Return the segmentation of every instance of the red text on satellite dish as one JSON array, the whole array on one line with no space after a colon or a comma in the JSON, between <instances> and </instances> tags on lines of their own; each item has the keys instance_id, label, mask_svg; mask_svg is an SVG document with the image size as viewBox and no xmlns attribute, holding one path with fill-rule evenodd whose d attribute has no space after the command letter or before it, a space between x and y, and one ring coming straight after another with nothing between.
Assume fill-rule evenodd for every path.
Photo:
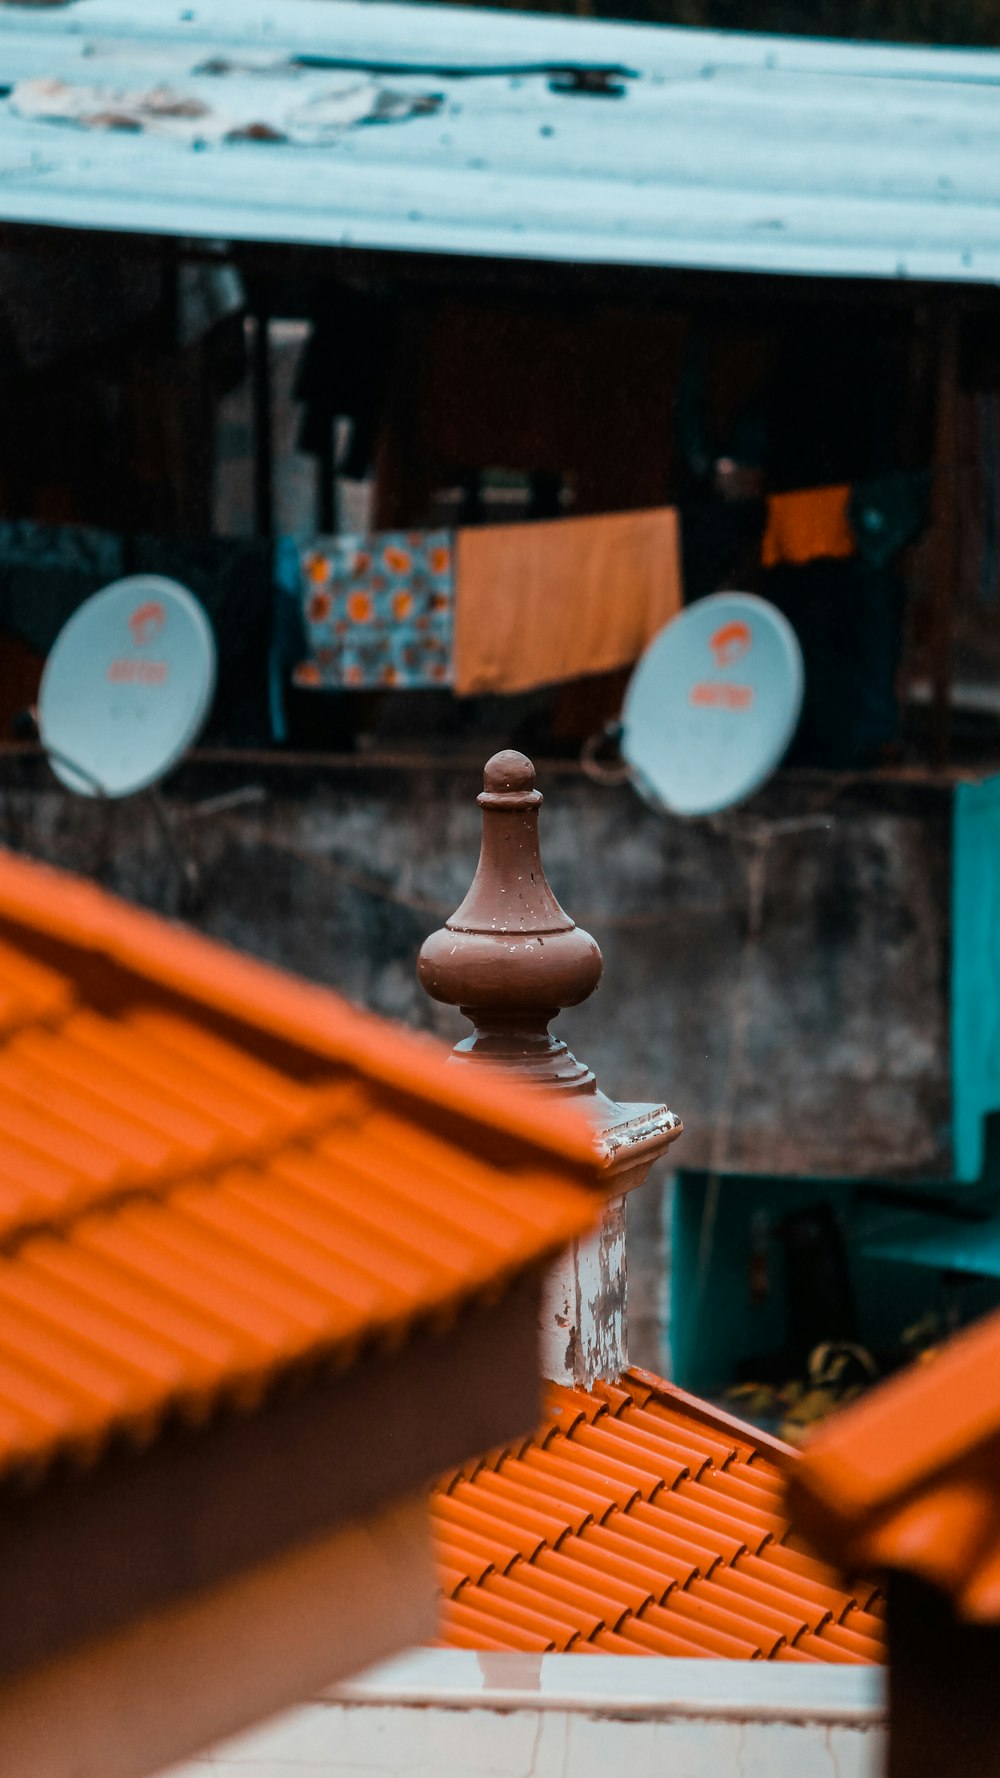
<instances>
[{"instance_id":1,"label":"red text on satellite dish","mask_svg":"<svg viewBox=\"0 0 1000 1778\"><path fill-rule=\"evenodd\" d=\"M724 624L711 636L709 644L717 666L721 669L731 667L746 655L752 644L752 633L750 627L746 622L737 620Z\"/></svg>"},{"instance_id":2,"label":"red text on satellite dish","mask_svg":"<svg viewBox=\"0 0 1000 1778\"><path fill-rule=\"evenodd\" d=\"M133 657L122 656L115 659L109 664L107 671L107 680L119 684L160 685L166 683L168 676L168 666L166 662L153 660L138 660Z\"/></svg>"},{"instance_id":3,"label":"red text on satellite dish","mask_svg":"<svg viewBox=\"0 0 1000 1778\"><path fill-rule=\"evenodd\" d=\"M128 621L133 642L136 647L143 647L152 642L164 627L166 616L164 607L159 601L148 601L135 608L130 615Z\"/></svg>"},{"instance_id":4,"label":"red text on satellite dish","mask_svg":"<svg viewBox=\"0 0 1000 1778\"><path fill-rule=\"evenodd\" d=\"M736 710L749 710L754 702L754 690L752 686L741 685L715 681L703 681L692 686L688 700L691 705Z\"/></svg>"}]
</instances>

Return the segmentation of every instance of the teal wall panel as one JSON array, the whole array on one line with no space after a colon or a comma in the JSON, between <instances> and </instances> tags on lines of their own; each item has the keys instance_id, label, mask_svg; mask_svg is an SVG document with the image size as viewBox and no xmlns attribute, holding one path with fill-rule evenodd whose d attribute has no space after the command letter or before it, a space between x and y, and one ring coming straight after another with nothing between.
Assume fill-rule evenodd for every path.
<instances>
[{"instance_id":1,"label":"teal wall panel","mask_svg":"<svg viewBox=\"0 0 1000 1778\"><path fill-rule=\"evenodd\" d=\"M953 819L951 1033L952 1112L955 1180L965 1184L980 1180L985 1162L985 1117L1000 1110L1000 776L956 785Z\"/></svg>"},{"instance_id":2,"label":"teal wall panel","mask_svg":"<svg viewBox=\"0 0 1000 1778\"><path fill-rule=\"evenodd\" d=\"M861 1342L877 1357L890 1361L899 1354L902 1331L932 1311L944 1318L955 1312L963 1322L1000 1304L998 1281L959 1276L945 1261L939 1269L867 1251L880 1232L891 1230L903 1214L912 1219L911 1197L901 1199L900 1209L866 1200L864 1185L856 1181L791 1180L744 1175L720 1179L713 1213L713 1188L708 1174L682 1171L676 1181L672 1232L670 1373L681 1386L714 1397L739 1377L762 1379L769 1369L786 1381L793 1369L781 1370L786 1334L785 1260L778 1227L788 1214L824 1203L832 1204L845 1243ZM768 1291L761 1300L751 1300L751 1271L755 1229L758 1242L764 1230Z\"/></svg>"}]
</instances>

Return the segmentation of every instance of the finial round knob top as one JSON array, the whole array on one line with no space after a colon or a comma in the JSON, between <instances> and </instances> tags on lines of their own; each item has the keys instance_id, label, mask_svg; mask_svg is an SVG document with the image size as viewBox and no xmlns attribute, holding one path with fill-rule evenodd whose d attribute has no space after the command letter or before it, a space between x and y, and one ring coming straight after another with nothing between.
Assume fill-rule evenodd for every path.
<instances>
[{"instance_id":1,"label":"finial round knob top","mask_svg":"<svg viewBox=\"0 0 1000 1778\"><path fill-rule=\"evenodd\" d=\"M538 808L543 800L541 793L535 789L535 769L532 762L522 753L513 749L505 749L493 755L484 768L484 788L477 800L484 811L489 809L510 810Z\"/></svg>"},{"instance_id":2,"label":"finial round knob top","mask_svg":"<svg viewBox=\"0 0 1000 1778\"><path fill-rule=\"evenodd\" d=\"M535 769L532 762L522 753L513 749L505 749L492 756L484 767L484 789L490 793L517 792L534 789Z\"/></svg>"}]
</instances>

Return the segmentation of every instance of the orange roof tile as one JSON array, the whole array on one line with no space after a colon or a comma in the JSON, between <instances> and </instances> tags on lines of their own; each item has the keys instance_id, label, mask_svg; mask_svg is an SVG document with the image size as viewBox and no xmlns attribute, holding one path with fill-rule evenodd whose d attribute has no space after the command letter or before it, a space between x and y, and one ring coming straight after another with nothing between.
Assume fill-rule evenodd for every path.
<instances>
[{"instance_id":1,"label":"orange roof tile","mask_svg":"<svg viewBox=\"0 0 1000 1778\"><path fill-rule=\"evenodd\" d=\"M998 1313L951 1341L936 1356L903 1372L830 1420L810 1442L789 1478L789 1511L836 1560L861 1561L874 1569L907 1571L934 1583L951 1596L960 1615L974 1620L1000 1622L1000 1490L997 1479L1000 1456L1000 1317Z\"/></svg>"},{"instance_id":2,"label":"orange roof tile","mask_svg":"<svg viewBox=\"0 0 1000 1778\"><path fill-rule=\"evenodd\" d=\"M0 853L0 1474L37 1473L59 1456L86 1463L113 1438L146 1443L169 1415L196 1422L222 1402L253 1403L278 1376L326 1361L347 1364L362 1347L392 1342L535 1267L591 1223L596 1166L583 1120L481 1073L446 1067L436 1046L347 1006L335 997L129 907L78 880Z\"/></svg>"},{"instance_id":3,"label":"orange roof tile","mask_svg":"<svg viewBox=\"0 0 1000 1778\"><path fill-rule=\"evenodd\" d=\"M840 1575L805 1552L790 1536L778 1459L787 1449L644 1372L632 1370L616 1385L598 1383L592 1391L550 1388L546 1424L533 1439L497 1452L444 1480L431 1500L442 1593L441 1638L446 1645L469 1648L860 1662L884 1659L884 1629L880 1596L870 1584L847 1589Z\"/></svg>"}]
</instances>

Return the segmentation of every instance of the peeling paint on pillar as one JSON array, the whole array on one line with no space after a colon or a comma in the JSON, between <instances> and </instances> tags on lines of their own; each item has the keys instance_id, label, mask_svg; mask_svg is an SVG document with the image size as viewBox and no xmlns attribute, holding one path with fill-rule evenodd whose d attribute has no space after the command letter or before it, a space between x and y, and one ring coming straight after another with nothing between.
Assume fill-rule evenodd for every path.
<instances>
[{"instance_id":1,"label":"peeling paint on pillar","mask_svg":"<svg viewBox=\"0 0 1000 1778\"><path fill-rule=\"evenodd\" d=\"M626 1289L625 1200L621 1197L607 1204L600 1226L594 1235L573 1244L550 1269L544 1289L540 1329L543 1374L557 1383L588 1386L600 1378L613 1379L628 1367Z\"/></svg>"}]
</instances>

